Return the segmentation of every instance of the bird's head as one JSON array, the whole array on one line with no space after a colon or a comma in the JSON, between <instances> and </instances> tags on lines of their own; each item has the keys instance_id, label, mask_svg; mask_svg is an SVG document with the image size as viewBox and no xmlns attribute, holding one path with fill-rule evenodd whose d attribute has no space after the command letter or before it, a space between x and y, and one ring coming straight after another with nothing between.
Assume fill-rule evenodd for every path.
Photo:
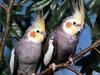
<instances>
[{"instance_id":1,"label":"bird's head","mask_svg":"<svg viewBox=\"0 0 100 75\"><path fill-rule=\"evenodd\" d=\"M27 31L26 31L28 35L28 40L38 43L41 43L44 39L44 38L46 35L45 28L45 24L44 19L38 16L37 17L35 21L34 21L31 27L29 27Z\"/></svg>"},{"instance_id":2,"label":"bird's head","mask_svg":"<svg viewBox=\"0 0 100 75\"><path fill-rule=\"evenodd\" d=\"M66 18L63 23L62 26L63 24L63 28L66 33L70 35L75 35L80 31L83 29L84 22L85 14L84 10L83 1L81 0L79 0L79 3L72 2L72 4L74 11L72 14L72 16Z\"/></svg>"}]
</instances>

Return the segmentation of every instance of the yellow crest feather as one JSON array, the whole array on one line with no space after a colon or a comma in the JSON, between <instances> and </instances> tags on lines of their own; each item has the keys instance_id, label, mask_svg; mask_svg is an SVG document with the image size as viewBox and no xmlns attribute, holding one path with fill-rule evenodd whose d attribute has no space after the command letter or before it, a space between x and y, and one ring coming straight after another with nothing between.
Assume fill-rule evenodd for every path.
<instances>
[{"instance_id":1,"label":"yellow crest feather","mask_svg":"<svg viewBox=\"0 0 100 75\"><path fill-rule=\"evenodd\" d=\"M38 14L34 23L35 27L40 29L44 31L45 31L45 23L43 18L41 18Z\"/></svg>"},{"instance_id":2,"label":"yellow crest feather","mask_svg":"<svg viewBox=\"0 0 100 75\"><path fill-rule=\"evenodd\" d=\"M72 4L74 11L73 16L77 21L79 24L83 25L84 23L85 14L83 1L82 0L78 0L79 3L72 2Z\"/></svg>"}]
</instances>

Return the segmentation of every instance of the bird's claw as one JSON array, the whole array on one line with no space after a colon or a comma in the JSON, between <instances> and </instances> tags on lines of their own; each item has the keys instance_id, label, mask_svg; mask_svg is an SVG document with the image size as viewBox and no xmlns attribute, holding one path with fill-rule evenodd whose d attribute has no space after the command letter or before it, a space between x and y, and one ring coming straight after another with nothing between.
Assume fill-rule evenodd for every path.
<instances>
[{"instance_id":1,"label":"bird's claw","mask_svg":"<svg viewBox=\"0 0 100 75\"><path fill-rule=\"evenodd\" d=\"M35 75L35 73L32 73L32 75Z\"/></svg>"},{"instance_id":2,"label":"bird's claw","mask_svg":"<svg viewBox=\"0 0 100 75\"><path fill-rule=\"evenodd\" d=\"M56 69L56 64L54 63L53 62L50 66L54 72Z\"/></svg>"}]
</instances>

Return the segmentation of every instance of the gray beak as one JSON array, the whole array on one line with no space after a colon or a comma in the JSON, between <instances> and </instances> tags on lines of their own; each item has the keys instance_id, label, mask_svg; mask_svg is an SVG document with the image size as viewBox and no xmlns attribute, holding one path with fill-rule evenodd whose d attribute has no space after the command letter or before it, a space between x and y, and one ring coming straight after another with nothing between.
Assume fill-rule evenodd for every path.
<instances>
[{"instance_id":1,"label":"gray beak","mask_svg":"<svg viewBox=\"0 0 100 75\"><path fill-rule=\"evenodd\" d=\"M41 32L42 36L43 34L45 38L46 36L46 32Z\"/></svg>"}]
</instances>

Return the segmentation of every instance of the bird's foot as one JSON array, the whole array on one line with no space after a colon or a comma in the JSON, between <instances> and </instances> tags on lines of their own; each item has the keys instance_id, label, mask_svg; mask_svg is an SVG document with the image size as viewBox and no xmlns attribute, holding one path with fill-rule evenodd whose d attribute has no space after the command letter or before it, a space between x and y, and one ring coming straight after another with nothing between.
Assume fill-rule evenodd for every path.
<instances>
[{"instance_id":1,"label":"bird's foot","mask_svg":"<svg viewBox=\"0 0 100 75\"><path fill-rule=\"evenodd\" d=\"M37 75L34 73L32 73L32 75Z\"/></svg>"},{"instance_id":2,"label":"bird's foot","mask_svg":"<svg viewBox=\"0 0 100 75\"><path fill-rule=\"evenodd\" d=\"M56 69L56 64L54 63L53 62L50 66L54 72Z\"/></svg>"},{"instance_id":3,"label":"bird's foot","mask_svg":"<svg viewBox=\"0 0 100 75\"><path fill-rule=\"evenodd\" d=\"M71 58L70 56L69 60L71 63L72 65L74 62L72 56Z\"/></svg>"}]
</instances>

